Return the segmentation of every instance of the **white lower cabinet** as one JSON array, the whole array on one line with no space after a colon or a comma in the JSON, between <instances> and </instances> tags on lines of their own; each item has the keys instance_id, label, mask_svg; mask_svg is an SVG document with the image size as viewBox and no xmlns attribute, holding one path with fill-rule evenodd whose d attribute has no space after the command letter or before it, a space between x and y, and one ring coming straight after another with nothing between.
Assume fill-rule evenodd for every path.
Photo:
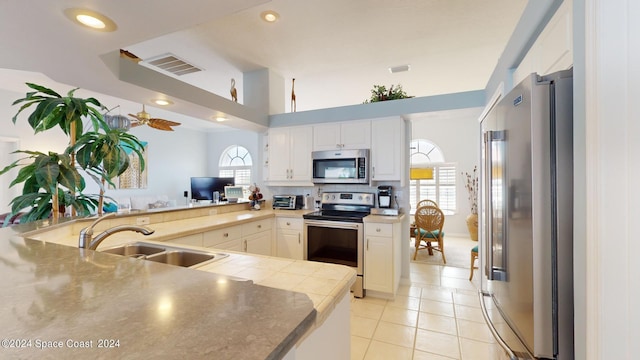
<instances>
[{"instance_id":1,"label":"white lower cabinet","mask_svg":"<svg viewBox=\"0 0 640 360\"><path fill-rule=\"evenodd\" d=\"M299 218L282 218L278 217L276 220L276 256L281 257L299 260L304 260L303 232L303 219Z\"/></svg>"},{"instance_id":2,"label":"white lower cabinet","mask_svg":"<svg viewBox=\"0 0 640 360\"><path fill-rule=\"evenodd\" d=\"M243 251L254 254L266 255L271 256L272 254L272 225L273 219L269 218L244 224L242 226L242 233Z\"/></svg>"},{"instance_id":3,"label":"white lower cabinet","mask_svg":"<svg viewBox=\"0 0 640 360\"><path fill-rule=\"evenodd\" d=\"M203 247L237 251L243 251L242 240L242 225L237 225L205 232L203 238Z\"/></svg>"},{"instance_id":4,"label":"white lower cabinet","mask_svg":"<svg viewBox=\"0 0 640 360\"><path fill-rule=\"evenodd\" d=\"M264 255L272 255L272 223L273 219L265 219L209 231L203 233L202 246L209 248L228 250Z\"/></svg>"},{"instance_id":5,"label":"white lower cabinet","mask_svg":"<svg viewBox=\"0 0 640 360\"><path fill-rule=\"evenodd\" d=\"M400 244L401 232L400 223L369 223L365 222L364 287L368 291L384 293L380 295L391 297L395 296L399 285L401 272L401 251Z\"/></svg>"},{"instance_id":6,"label":"white lower cabinet","mask_svg":"<svg viewBox=\"0 0 640 360\"><path fill-rule=\"evenodd\" d=\"M194 234L187 236L177 238L168 240L166 242L168 243L180 245L185 245L202 247L203 245L203 234L199 233L201 234Z\"/></svg>"}]
</instances>

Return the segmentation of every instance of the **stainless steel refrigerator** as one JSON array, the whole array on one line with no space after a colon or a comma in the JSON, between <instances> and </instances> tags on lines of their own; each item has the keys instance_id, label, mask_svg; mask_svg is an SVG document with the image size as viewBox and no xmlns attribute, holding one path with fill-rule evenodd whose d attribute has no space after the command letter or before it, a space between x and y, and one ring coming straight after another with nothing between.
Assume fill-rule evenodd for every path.
<instances>
[{"instance_id":1,"label":"stainless steel refrigerator","mask_svg":"<svg viewBox=\"0 0 640 360\"><path fill-rule=\"evenodd\" d=\"M545 76L532 74L499 100L481 121L482 134L480 208L480 254L481 284L480 297L485 319L497 340L512 358L535 359L573 359L573 215L572 95L573 91L571 69Z\"/></svg>"}]
</instances>

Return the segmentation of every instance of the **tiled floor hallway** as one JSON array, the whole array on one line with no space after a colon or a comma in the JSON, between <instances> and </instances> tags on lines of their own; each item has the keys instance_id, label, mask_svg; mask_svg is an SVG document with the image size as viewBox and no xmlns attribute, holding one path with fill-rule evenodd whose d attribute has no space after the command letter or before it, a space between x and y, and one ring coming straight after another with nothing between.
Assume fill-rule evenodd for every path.
<instances>
[{"instance_id":1,"label":"tiled floor hallway","mask_svg":"<svg viewBox=\"0 0 640 360\"><path fill-rule=\"evenodd\" d=\"M469 279L469 269L410 262L410 285L401 285L398 295L393 301L367 297L360 299L352 298L351 309L351 359L356 360L385 359L383 360L424 359L436 360L455 359L467 360L504 359L504 355L493 339L480 311L477 289L479 285L477 269L472 283Z\"/></svg>"}]
</instances>

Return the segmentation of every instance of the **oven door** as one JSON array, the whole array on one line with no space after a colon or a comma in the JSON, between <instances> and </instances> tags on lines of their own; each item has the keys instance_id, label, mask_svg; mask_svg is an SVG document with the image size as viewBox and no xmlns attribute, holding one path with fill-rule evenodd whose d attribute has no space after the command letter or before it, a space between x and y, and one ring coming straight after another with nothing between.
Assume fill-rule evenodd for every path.
<instances>
[{"instance_id":1,"label":"oven door","mask_svg":"<svg viewBox=\"0 0 640 360\"><path fill-rule=\"evenodd\" d=\"M319 220L304 220L304 234L306 246L305 260L332 263L344 265L356 268L357 275L363 275L363 223Z\"/></svg>"}]
</instances>

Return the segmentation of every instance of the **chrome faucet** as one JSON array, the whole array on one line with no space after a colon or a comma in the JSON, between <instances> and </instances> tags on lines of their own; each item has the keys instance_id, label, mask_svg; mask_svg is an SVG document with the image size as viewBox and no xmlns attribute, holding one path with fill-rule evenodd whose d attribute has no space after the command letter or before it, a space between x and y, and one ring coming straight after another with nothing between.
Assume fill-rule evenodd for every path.
<instances>
[{"instance_id":1,"label":"chrome faucet","mask_svg":"<svg viewBox=\"0 0 640 360\"><path fill-rule=\"evenodd\" d=\"M105 219L115 216L117 213L110 213L97 219L89 226L82 229L79 235L79 248L94 250L96 250L97 246L109 236L115 233L123 231L133 231L141 233L144 235L149 235L154 233L154 230L144 227L129 225L121 225L115 226L104 231L93 238L93 228L100 222Z\"/></svg>"}]
</instances>

